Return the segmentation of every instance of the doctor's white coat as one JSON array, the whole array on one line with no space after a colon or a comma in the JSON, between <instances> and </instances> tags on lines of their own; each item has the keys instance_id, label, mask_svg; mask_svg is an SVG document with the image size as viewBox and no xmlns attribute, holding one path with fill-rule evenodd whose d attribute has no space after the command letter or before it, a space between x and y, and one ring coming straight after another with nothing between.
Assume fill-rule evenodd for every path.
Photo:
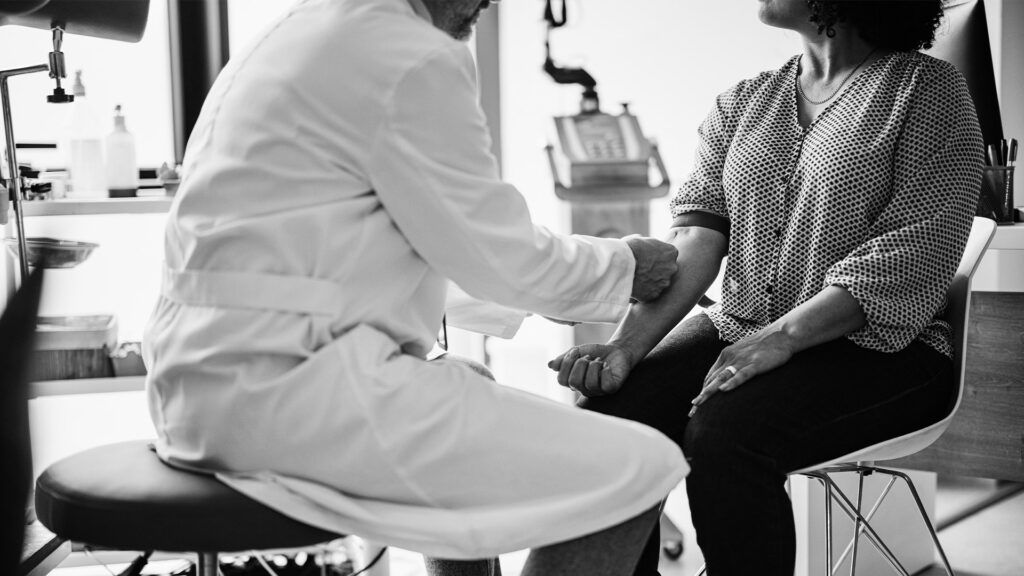
<instances>
[{"instance_id":1,"label":"doctor's white coat","mask_svg":"<svg viewBox=\"0 0 1024 576\"><path fill-rule=\"evenodd\" d=\"M619 523L656 505L683 476L687 467L677 446L654 429L565 406L494 384L459 364L423 360L439 328L449 278L474 297L569 320L614 321L626 311L635 262L627 245L617 240L559 236L533 224L523 199L513 187L500 183L477 93L474 66L467 48L434 29L421 7L402 0L304 0L266 30L252 46L232 59L213 87L189 142L184 179L172 208L165 241L166 266L162 294L145 334L149 400L161 457L174 465L216 472L224 482L298 520L442 557L475 558L566 540Z\"/></svg>"}]
</instances>

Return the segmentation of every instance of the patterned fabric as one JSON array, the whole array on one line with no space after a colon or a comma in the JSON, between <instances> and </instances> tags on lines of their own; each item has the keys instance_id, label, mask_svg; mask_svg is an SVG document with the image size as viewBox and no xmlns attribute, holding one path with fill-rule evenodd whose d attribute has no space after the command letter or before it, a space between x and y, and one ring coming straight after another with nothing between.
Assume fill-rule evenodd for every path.
<instances>
[{"instance_id":1,"label":"patterned fabric","mask_svg":"<svg viewBox=\"0 0 1024 576\"><path fill-rule=\"evenodd\" d=\"M699 130L700 142L693 171L670 204L674 218L691 211L707 211L730 219L729 254L722 287L722 301L707 310L725 340L734 342L766 326L830 285L842 286L859 301L867 320L865 327L847 336L861 347L888 352L899 351L917 338L946 355L952 355L950 327L939 319L945 307L945 293L960 260L969 233L980 187L983 154L982 135L965 81L953 65L916 52L891 53L871 64L805 129L798 123L796 84L799 57L793 57L781 68L741 82L721 95Z\"/></svg>"}]
</instances>

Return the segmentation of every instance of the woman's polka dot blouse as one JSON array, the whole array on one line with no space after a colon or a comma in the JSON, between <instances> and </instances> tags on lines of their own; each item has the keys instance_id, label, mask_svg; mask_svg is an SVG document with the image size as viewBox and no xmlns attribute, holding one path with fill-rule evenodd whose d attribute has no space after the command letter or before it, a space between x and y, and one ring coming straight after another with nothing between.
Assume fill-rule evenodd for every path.
<instances>
[{"instance_id":1,"label":"woman's polka dot blouse","mask_svg":"<svg viewBox=\"0 0 1024 576\"><path fill-rule=\"evenodd\" d=\"M881 351L899 351L917 338L944 354L951 355L950 327L939 319L945 307L945 293L960 260L970 229L980 187L984 145L965 79L951 64L916 52L898 52L871 63L806 130L798 122L796 103L797 56L778 69L741 82L718 97L714 108L702 124L694 169L671 203L673 217L694 211L710 212L729 219L729 255L722 286L722 301L706 310L726 341L735 341L756 332L831 285L844 287L861 305L867 319L867 326L847 336L860 346Z\"/></svg>"}]
</instances>

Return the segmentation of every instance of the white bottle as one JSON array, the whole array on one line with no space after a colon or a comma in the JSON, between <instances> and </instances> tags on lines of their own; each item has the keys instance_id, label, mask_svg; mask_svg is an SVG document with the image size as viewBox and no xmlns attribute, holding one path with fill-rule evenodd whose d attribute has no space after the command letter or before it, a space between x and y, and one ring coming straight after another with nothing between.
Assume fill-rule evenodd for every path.
<instances>
[{"instance_id":1,"label":"white bottle","mask_svg":"<svg viewBox=\"0 0 1024 576\"><path fill-rule=\"evenodd\" d=\"M114 130L105 137L106 176L107 188L111 198L136 196L139 183L137 162L134 136L127 129L121 105L117 105L115 109L114 124Z\"/></svg>"},{"instance_id":2,"label":"white bottle","mask_svg":"<svg viewBox=\"0 0 1024 576\"><path fill-rule=\"evenodd\" d=\"M71 120L69 132L69 152L68 164L71 188L68 197L105 197L107 188L105 180L105 172L103 154L102 130L98 119L86 95L85 87L82 83L82 70L77 70L73 90L75 99L72 105Z\"/></svg>"}]
</instances>

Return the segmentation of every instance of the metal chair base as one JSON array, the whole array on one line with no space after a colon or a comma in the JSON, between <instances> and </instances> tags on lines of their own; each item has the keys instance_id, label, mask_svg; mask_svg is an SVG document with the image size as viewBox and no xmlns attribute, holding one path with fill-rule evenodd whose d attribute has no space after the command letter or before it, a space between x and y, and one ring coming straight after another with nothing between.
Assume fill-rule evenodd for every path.
<instances>
[{"instance_id":1,"label":"metal chair base","mask_svg":"<svg viewBox=\"0 0 1024 576\"><path fill-rule=\"evenodd\" d=\"M819 481L823 485L825 496L826 564L828 576L836 575L847 557L852 555L850 565L850 575L855 576L859 540L862 535L880 552L896 573L902 576L911 576L892 551L874 529L870 522L898 479L902 480L913 497L923 521L932 539L933 544L939 555L947 576L955 575L935 528L929 518L919 494L909 476L899 471L859 463L848 465L835 466L801 474ZM838 559L833 563L833 523L832 506L833 502L854 524L854 535ZM889 476L889 481L866 515L862 513L863 485L864 477L876 473ZM855 504L829 475L838 473L856 473L858 477L858 490ZM706 564L698 571L696 576L705 576Z\"/></svg>"}]
</instances>

